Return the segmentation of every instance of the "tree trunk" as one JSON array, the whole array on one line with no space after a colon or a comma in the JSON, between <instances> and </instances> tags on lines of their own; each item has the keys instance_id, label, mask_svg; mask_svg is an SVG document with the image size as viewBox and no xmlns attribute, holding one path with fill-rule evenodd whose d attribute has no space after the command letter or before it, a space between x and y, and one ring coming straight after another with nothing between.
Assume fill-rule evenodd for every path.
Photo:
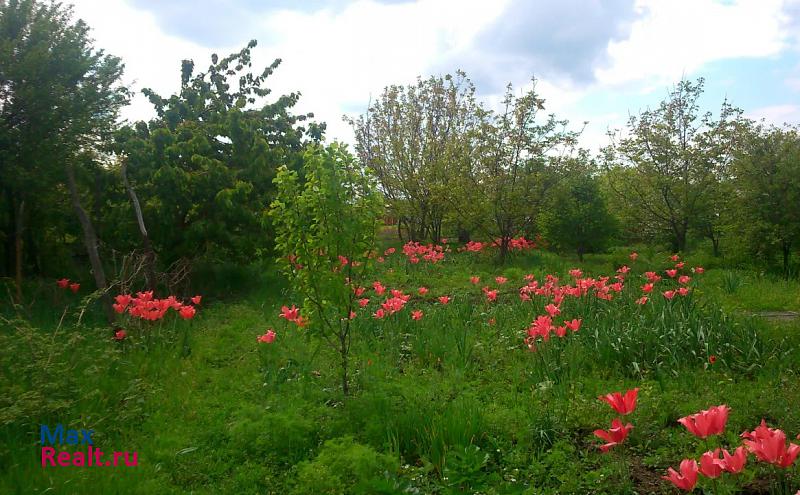
<instances>
[{"instance_id":1,"label":"tree trunk","mask_svg":"<svg viewBox=\"0 0 800 495\"><path fill-rule=\"evenodd\" d=\"M90 261L95 282L98 289L102 291L100 299L109 324L113 325L115 319L115 315L112 306L110 297L107 291L107 284L104 271L99 254L97 237L91 221L83 207L81 205L74 173L72 165L68 163L66 169L67 180L73 206L80 222L84 235L84 241Z\"/></svg>"},{"instance_id":2,"label":"tree trunk","mask_svg":"<svg viewBox=\"0 0 800 495\"><path fill-rule=\"evenodd\" d=\"M131 200L134 210L140 234L142 238L145 258L145 272L146 282L149 289L155 291L157 283L155 267L156 256L151 244L146 228L137 194L130 183L127 177L127 160L123 159L121 167L121 172L123 183Z\"/></svg>"},{"instance_id":3,"label":"tree trunk","mask_svg":"<svg viewBox=\"0 0 800 495\"><path fill-rule=\"evenodd\" d=\"M713 236L711 237L712 245L712 253L714 257L719 257L720 255L720 251L719 247L720 241L719 237L715 237Z\"/></svg>"},{"instance_id":4,"label":"tree trunk","mask_svg":"<svg viewBox=\"0 0 800 495\"><path fill-rule=\"evenodd\" d=\"M458 239L459 243L464 244L468 243L471 239L470 236L470 232L462 227L459 226L457 230L458 234Z\"/></svg>"},{"instance_id":5,"label":"tree trunk","mask_svg":"<svg viewBox=\"0 0 800 495\"><path fill-rule=\"evenodd\" d=\"M345 396L349 395L348 360L347 336L346 333L341 333L339 337L340 339L340 352L342 368L341 370L342 374L342 381L343 393Z\"/></svg>"},{"instance_id":6,"label":"tree trunk","mask_svg":"<svg viewBox=\"0 0 800 495\"><path fill-rule=\"evenodd\" d=\"M584 249L582 246L578 246L577 251L579 263L584 261Z\"/></svg>"},{"instance_id":7,"label":"tree trunk","mask_svg":"<svg viewBox=\"0 0 800 495\"><path fill-rule=\"evenodd\" d=\"M15 274L15 283L16 287L15 300L16 304L22 304L23 261L24 247L23 235L24 231L25 199L21 200L14 198L14 213L15 231L14 238L15 266L14 270Z\"/></svg>"}]
</instances>

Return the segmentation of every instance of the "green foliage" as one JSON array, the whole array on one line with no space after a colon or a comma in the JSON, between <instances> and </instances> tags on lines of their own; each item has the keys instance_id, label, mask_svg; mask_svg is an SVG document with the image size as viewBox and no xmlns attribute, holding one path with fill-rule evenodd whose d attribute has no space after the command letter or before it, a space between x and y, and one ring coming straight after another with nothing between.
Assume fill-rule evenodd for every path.
<instances>
[{"instance_id":1,"label":"green foliage","mask_svg":"<svg viewBox=\"0 0 800 495\"><path fill-rule=\"evenodd\" d=\"M565 251L568 250L576 252L581 262L585 253L598 252L605 249L614 235L616 228L615 220L607 208L596 179L587 174L570 174L559 183L549 195L550 203L540 217L541 233L553 246Z\"/></svg>"},{"instance_id":2,"label":"green foliage","mask_svg":"<svg viewBox=\"0 0 800 495\"><path fill-rule=\"evenodd\" d=\"M351 436L326 441L317 456L311 461L305 461L297 465L297 480L293 493L300 494L314 493L332 495L355 493L375 493L372 485L382 485L383 480L395 474L399 467L397 459L391 456L377 452L370 447L356 443Z\"/></svg>"},{"instance_id":3,"label":"green foliage","mask_svg":"<svg viewBox=\"0 0 800 495\"><path fill-rule=\"evenodd\" d=\"M282 166L275 180L278 190L271 212L276 232L276 250L280 255L279 262L292 281L295 291L303 298L306 317L311 321L309 328L340 354L343 391L348 394L348 358L351 336L351 312L357 308L355 289L365 282L372 260L378 219L382 209L382 200L368 171L357 167L354 159L343 146L335 143L325 147L311 147L305 152L302 167L303 183L295 171Z\"/></svg>"},{"instance_id":4,"label":"green foliage","mask_svg":"<svg viewBox=\"0 0 800 495\"><path fill-rule=\"evenodd\" d=\"M244 262L271 251L271 234L267 217L267 207L274 197L273 181L279 166L299 168L305 143L319 141L324 127L313 123L303 124L311 115L294 115L290 112L299 99L297 92L282 96L271 102L264 101L271 91L264 84L281 62L279 58L259 74L251 73L251 50L256 46L253 40L241 51L222 58L213 55L211 64L205 72L196 72L193 61L184 61L181 70L181 90L166 99L148 89L144 90L157 112L158 118L121 129L117 134L117 147L128 162L128 173L141 199L144 217L157 251L166 266L179 258L220 260ZM126 224L132 228L133 214L129 212ZM127 197L122 207L127 209Z\"/></svg>"}]
</instances>

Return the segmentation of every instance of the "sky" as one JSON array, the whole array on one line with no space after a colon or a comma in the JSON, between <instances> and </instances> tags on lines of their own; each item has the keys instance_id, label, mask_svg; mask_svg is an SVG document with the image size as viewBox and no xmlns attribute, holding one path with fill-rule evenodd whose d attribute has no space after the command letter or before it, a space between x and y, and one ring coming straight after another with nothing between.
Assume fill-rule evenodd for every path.
<instances>
[{"instance_id":1,"label":"sky","mask_svg":"<svg viewBox=\"0 0 800 495\"><path fill-rule=\"evenodd\" d=\"M282 63L268 81L274 95L300 91L297 113L314 112L316 120L328 123L327 138L352 143L353 132L341 117L361 115L388 84L412 84L418 78L464 70L476 86L478 96L491 107L509 82L523 92L535 76L537 92L545 99L546 112L569 120L572 129L583 129L581 145L594 150L608 143L607 130L623 128L629 116L658 105L680 78L705 78L704 108L715 112L726 98L749 117L775 123L800 124L800 0L314 0L73 0L76 15L89 23L97 47L122 58L126 66L125 81L137 94L122 116L131 122L155 116L151 106L140 90L147 87L166 97L179 89L181 59L192 59L200 70L208 66L212 52L223 56L240 50L252 38L259 42L253 53L254 73L281 57Z\"/></svg>"}]
</instances>

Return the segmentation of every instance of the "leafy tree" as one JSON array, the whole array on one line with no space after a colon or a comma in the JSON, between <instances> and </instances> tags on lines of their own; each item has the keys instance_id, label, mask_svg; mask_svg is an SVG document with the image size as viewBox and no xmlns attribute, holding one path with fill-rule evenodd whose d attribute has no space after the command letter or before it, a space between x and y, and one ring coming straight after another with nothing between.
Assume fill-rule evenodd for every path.
<instances>
[{"instance_id":1,"label":"leafy tree","mask_svg":"<svg viewBox=\"0 0 800 495\"><path fill-rule=\"evenodd\" d=\"M46 217L51 210L65 207L65 184L83 231L87 251L98 288L105 289L106 282L97 247L98 241L91 219L81 203L79 178L81 171L91 171L98 152L107 141L110 130L114 128L119 108L127 102L128 92L119 82L124 67L119 59L94 48L88 33L89 27L81 20L73 21L71 9L54 2L38 2L34 0L11 0L0 2L0 133L0 181L3 185L4 202L13 210L15 274L19 299L23 268L23 246L27 219ZM110 305L106 304L110 316Z\"/></svg>"},{"instance_id":2,"label":"leafy tree","mask_svg":"<svg viewBox=\"0 0 800 495\"><path fill-rule=\"evenodd\" d=\"M458 162L461 166L454 175L455 187L450 187L450 194L462 215L479 223L483 232L490 238L498 241L500 263L508 257L510 240L531 230L546 200L546 193L557 180L557 170L576 142L577 134L566 130L566 121L557 120L552 113L540 122L539 114L544 110L544 100L537 95L534 82L532 89L517 98L510 84L507 89L501 110L497 112L479 108L477 114L480 123L468 136L468 159Z\"/></svg>"},{"instance_id":3,"label":"leafy tree","mask_svg":"<svg viewBox=\"0 0 800 495\"><path fill-rule=\"evenodd\" d=\"M350 122L354 129L356 138L356 153L364 165L373 169L386 199L389 212L399 220L398 226L402 239L402 227L405 227L411 240L419 241L428 238L437 243L441 237L443 223L453 206L446 200L453 170L463 158L467 134L476 124L475 88L463 72L458 72L455 76L433 77L423 80L419 78L415 85L387 87L379 99L370 106L367 113Z\"/></svg>"},{"instance_id":4,"label":"leafy tree","mask_svg":"<svg viewBox=\"0 0 800 495\"><path fill-rule=\"evenodd\" d=\"M225 58L212 55L211 64L205 72L196 72L192 61L184 60L181 69L181 90L166 99L149 90L143 90L155 107L158 116L149 122L126 128L118 134L118 149L125 156L127 189L133 205L133 190L141 205L141 214L131 211L130 220L135 218L141 233L143 226L165 265L177 260L204 257L245 262L269 249L268 205L274 196L273 180L280 165L299 168L304 145L321 140L324 127L314 123L302 124L313 115L292 115L291 110L301 96L294 92L264 104L271 91L264 84L280 63L279 58L257 75L251 74L251 50L257 43L252 40L244 49Z\"/></svg>"},{"instance_id":5,"label":"leafy tree","mask_svg":"<svg viewBox=\"0 0 800 495\"><path fill-rule=\"evenodd\" d=\"M769 255L777 249L781 256L784 273L788 277L790 270L790 256L800 243L800 161L800 135L797 128L786 128L766 127L762 125L753 125L734 163L734 173L738 204L747 206L738 210L739 218L737 224L742 232L748 234L752 249L756 254Z\"/></svg>"},{"instance_id":6,"label":"leafy tree","mask_svg":"<svg viewBox=\"0 0 800 495\"><path fill-rule=\"evenodd\" d=\"M699 99L702 95L704 82L702 78L695 83L682 80L658 107L630 118L626 135L605 149L607 161L619 168L627 168L631 171L612 171L608 177L610 186L635 213L631 216L641 218L645 228L655 228L660 234L669 237L675 251L685 250L689 231L696 224L718 241L716 219L711 210L733 155L741 112L724 101L719 116L715 121L711 113L700 114Z\"/></svg>"},{"instance_id":7,"label":"leafy tree","mask_svg":"<svg viewBox=\"0 0 800 495\"><path fill-rule=\"evenodd\" d=\"M581 262L585 253L603 251L613 237L616 230L616 222L607 207L597 179L582 167L576 170L570 170L548 194L549 201L540 218L541 232L551 245L562 250L570 250L576 252Z\"/></svg>"},{"instance_id":8,"label":"leafy tree","mask_svg":"<svg viewBox=\"0 0 800 495\"><path fill-rule=\"evenodd\" d=\"M341 377L344 395L349 393L349 365L348 358L351 342L352 314L359 307L354 289L365 281L372 257L378 220L382 212L383 201L370 174L357 164L353 156L341 145L335 143L327 147L312 146L305 152L301 172L305 179L304 183L297 172L285 166L281 167L275 180L278 190L271 212L276 232L276 247L281 265L293 281L293 287L304 297L304 307L310 321L309 328L340 355Z\"/></svg>"}]
</instances>

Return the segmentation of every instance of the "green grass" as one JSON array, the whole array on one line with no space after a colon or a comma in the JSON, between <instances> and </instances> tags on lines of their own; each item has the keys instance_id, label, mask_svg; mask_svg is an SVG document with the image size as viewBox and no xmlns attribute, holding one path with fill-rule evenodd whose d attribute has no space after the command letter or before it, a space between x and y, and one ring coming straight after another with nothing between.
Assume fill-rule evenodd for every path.
<instances>
[{"instance_id":1,"label":"green grass","mask_svg":"<svg viewBox=\"0 0 800 495\"><path fill-rule=\"evenodd\" d=\"M762 418L796 436L800 431L799 322L777 325L743 316L742 311L797 308L797 284L743 272L734 293L727 292L721 268L694 279L696 289L690 297L669 303L654 292L652 306L635 306L644 269L666 267L663 254L641 252L624 292L612 301L565 299L564 316L584 318L582 330L563 339L553 338L532 354L521 342L526 328L547 302L541 298L523 304L516 295L525 275L565 274L573 266L593 275L610 275L628 256L622 252L588 257L584 264L539 251L516 258L500 270L488 255L452 255L440 265L409 265L394 256L375 278L415 295L407 307L425 311L422 321L412 321L407 310L380 321L363 315L356 319L353 351L353 395L341 396L336 356L303 331L276 318L279 306L298 302L281 280L263 271L216 284L226 293L245 279L250 288L234 295L212 297L219 271L197 284L210 292L194 322L163 326L159 340L148 347L134 344L136 337L120 346L90 319L77 326L72 305L60 330L54 331L65 305L43 297L18 319L9 318L0 330L0 493L675 493L659 476L686 457L697 456L707 448L675 422L680 417L724 402L733 408L722 445L737 446L739 432L755 427ZM37 425L57 423L96 430L95 441L106 450L138 451L140 466L99 469L40 467ZM636 426L624 446L608 455L600 454L592 430L607 427L613 415L596 396L636 386L641 387L638 410L627 418ZM777 478L774 471L751 462L750 474L739 483L754 490ZM488 304L479 289L501 274L509 278L496 304ZM279 335L272 345L257 344L256 336L273 326ZM182 357L181 334L189 330L191 354ZM797 466L788 477L794 493L800 486ZM435 302L442 293L454 297L447 307ZM415 296L422 284L431 290L424 299ZM477 288L468 282L471 274L482 277ZM719 357L711 366L709 353Z\"/></svg>"}]
</instances>

